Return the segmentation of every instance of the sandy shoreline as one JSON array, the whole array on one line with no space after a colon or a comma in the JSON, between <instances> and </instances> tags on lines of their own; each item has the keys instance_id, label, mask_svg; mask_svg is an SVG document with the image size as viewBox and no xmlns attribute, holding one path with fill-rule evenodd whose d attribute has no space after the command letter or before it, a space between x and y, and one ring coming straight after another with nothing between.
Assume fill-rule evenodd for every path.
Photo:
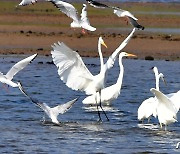
<instances>
[{"instance_id":1,"label":"sandy shoreline","mask_svg":"<svg viewBox=\"0 0 180 154\"><path fill-rule=\"evenodd\" d=\"M37 52L43 55L50 55L51 45L57 41L61 41L67 44L71 48L79 51L80 56L97 56L97 41L99 36L102 35L109 49L103 49L103 56L109 56L120 44L128 35L131 32L132 28L130 25L126 25L124 21L119 19L114 16L98 16L90 15L90 19L93 25L97 26L98 31L88 33L84 35L81 32L81 30L74 30L69 28L69 24L71 20L62 14L58 15L38 15L30 14L16 15L9 13L4 14L0 14L0 24L0 34L0 54L28 54ZM137 55L139 59L145 59L145 57L150 56L154 57L155 59L176 60L180 60L180 34L174 34L170 35L166 34L151 33L147 33L145 28L144 32L136 31L133 38L129 43L123 50ZM140 23L146 27L147 25L153 27L155 22L158 27L162 27L167 23L170 28L178 27L180 23L180 19L177 17L155 18L157 17L151 18L144 16L138 16ZM110 18L111 23L116 25L120 27L128 27L128 29L124 31L120 30L112 31L100 26L108 23ZM63 27L62 26L63 23L67 23ZM6 23L2 22L6 21Z\"/></svg>"}]
</instances>

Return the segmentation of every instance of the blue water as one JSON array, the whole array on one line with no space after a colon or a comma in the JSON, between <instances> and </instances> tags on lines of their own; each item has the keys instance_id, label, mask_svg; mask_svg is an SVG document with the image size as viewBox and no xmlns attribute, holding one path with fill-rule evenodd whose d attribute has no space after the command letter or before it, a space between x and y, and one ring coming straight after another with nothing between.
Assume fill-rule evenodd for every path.
<instances>
[{"instance_id":1,"label":"blue water","mask_svg":"<svg viewBox=\"0 0 180 154\"><path fill-rule=\"evenodd\" d=\"M97 122L98 116L95 108L85 106L81 103L85 95L81 92L75 92L65 86L59 78L57 73L57 69L54 65L46 63L52 60L51 57L38 56L33 62L15 76L14 80L20 80L28 93L35 98L52 106L66 102L76 97L81 96L80 98L68 112L58 117L62 123L61 126L55 126L50 123L43 124L41 120L44 114L41 110L33 104L25 97L21 93L17 88L9 88L8 92L2 88L0 92L0 153L108 153L137 153L141 152L172 153L179 153L180 149L175 149L176 144L180 139L180 122L175 123L168 126L167 131L161 130L156 119L152 119L149 125L139 123L137 119L137 110L142 101L148 97L152 96L149 89L155 86L154 79L154 73L149 69L156 65L163 74L164 74L167 82L167 87L162 82L160 88L165 93L169 93L174 92L180 89L180 62L176 61L156 61L134 60L123 59L125 70L123 85L120 96L114 101L112 106L104 108L110 120L108 123L103 115L104 122L100 123ZM4 73L16 62L24 57L10 56L0 57L0 70ZM92 73L95 74L99 71L99 58L85 58L83 59ZM108 77L107 84L110 85L116 82L120 70L117 61L115 65L110 71ZM180 114L177 118L180 119ZM45 119L50 122L48 118Z\"/></svg>"}]
</instances>

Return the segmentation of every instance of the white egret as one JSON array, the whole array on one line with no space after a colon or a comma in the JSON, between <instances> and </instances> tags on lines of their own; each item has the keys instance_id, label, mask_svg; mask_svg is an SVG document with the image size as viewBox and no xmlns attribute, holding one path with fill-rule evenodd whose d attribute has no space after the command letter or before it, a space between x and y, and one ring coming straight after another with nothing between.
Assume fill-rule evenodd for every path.
<instances>
[{"instance_id":1,"label":"white egret","mask_svg":"<svg viewBox=\"0 0 180 154\"><path fill-rule=\"evenodd\" d=\"M173 103L166 95L154 88L151 88L150 91L154 94L157 99L158 103L156 111L157 111L158 121L159 119L159 121L161 129L163 124L165 125L165 129L166 131L166 126L171 123L177 122L177 118L176 115L178 111L174 104Z\"/></svg>"},{"instance_id":2,"label":"white egret","mask_svg":"<svg viewBox=\"0 0 180 154\"><path fill-rule=\"evenodd\" d=\"M87 5L85 4L83 4L82 12L81 14L81 18L78 17L78 13L74 6L69 3L58 0L47 0L50 2L54 4L58 9L69 17L73 19L73 22L69 25L73 28L79 28L83 27L81 28L91 31L95 31L96 29L96 28L91 26L87 17L87 13L86 8L87 10Z\"/></svg>"},{"instance_id":3,"label":"white egret","mask_svg":"<svg viewBox=\"0 0 180 154\"><path fill-rule=\"evenodd\" d=\"M21 70L24 68L30 63L34 60L37 55L38 54L34 54L34 55L28 57L20 61L14 65L13 66L6 74L7 75L2 75L4 74L0 72L0 82L1 82L10 86L15 87L19 87L18 83L13 82L12 80L15 75Z\"/></svg>"},{"instance_id":4,"label":"white egret","mask_svg":"<svg viewBox=\"0 0 180 154\"><path fill-rule=\"evenodd\" d=\"M57 118L59 114L63 114L69 110L72 106L78 99L79 98L76 98L64 104L61 104L56 106L52 108L50 107L45 103L40 102L37 100L29 96L25 91L21 84L22 83L18 83L20 84L19 88L24 95L29 98L32 102L43 110L48 116L52 121L55 124L60 124Z\"/></svg>"},{"instance_id":5,"label":"white egret","mask_svg":"<svg viewBox=\"0 0 180 154\"><path fill-rule=\"evenodd\" d=\"M108 59L106 63L102 66L100 67L104 67L105 75L106 77L107 70L108 70L113 67L114 64L117 56L120 52L128 43L132 37L135 31L135 27L130 34L128 36L120 45L112 54ZM92 95L87 97L83 100L83 104L96 104L95 98L96 96L94 95ZM104 103L103 99L102 102L103 103ZM109 102L110 104L110 101ZM106 103L107 105L107 102Z\"/></svg>"},{"instance_id":6,"label":"white egret","mask_svg":"<svg viewBox=\"0 0 180 154\"><path fill-rule=\"evenodd\" d=\"M158 103L156 98L155 97L151 97L143 101L141 105L139 106L138 111L138 120L143 121L144 119L148 119L148 123L149 121L151 116L154 115L152 116L156 117L156 111L157 103ZM153 67L153 71L155 75L156 89L159 90L159 83L160 77L165 83L164 75L161 73L159 73L157 67Z\"/></svg>"},{"instance_id":7,"label":"white egret","mask_svg":"<svg viewBox=\"0 0 180 154\"><path fill-rule=\"evenodd\" d=\"M124 52L121 52L119 55L119 61L120 71L119 76L116 83L108 87L102 89L101 92L101 101L103 104L110 105L110 104L113 100L117 99L117 98L120 94L122 83L124 71L124 68L122 62L122 58L124 57L133 56L137 56L135 55ZM89 96L83 100L83 104L96 104L96 99L95 101L96 96L94 95L90 95L92 96Z\"/></svg>"},{"instance_id":8,"label":"white egret","mask_svg":"<svg viewBox=\"0 0 180 154\"><path fill-rule=\"evenodd\" d=\"M103 37L99 37L98 46L98 51L99 53L101 66L100 73L96 75L92 75L83 62L82 59L79 54L68 47L62 42L62 43L59 42L54 44L52 47L53 49L51 52L54 64L57 66L59 75L61 80L70 88L74 90L77 90L84 91L87 95L96 94L96 92L101 93L101 89L104 88L105 71L103 58L102 55L101 48L101 44L105 46L106 46L102 38ZM104 111L102 108L101 103L97 106L97 110L100 105L100 107L108 120L109 120ZM99 120L101 120L100 114L98 109Z\"/></svg>"}]
</instances>

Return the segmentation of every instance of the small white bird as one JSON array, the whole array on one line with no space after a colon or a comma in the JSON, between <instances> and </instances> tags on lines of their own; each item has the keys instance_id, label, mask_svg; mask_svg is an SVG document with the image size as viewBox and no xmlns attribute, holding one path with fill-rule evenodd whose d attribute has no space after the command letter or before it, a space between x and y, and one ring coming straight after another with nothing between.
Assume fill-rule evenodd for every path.
<instances>
[{"instance_id":1,"label":"small white bird","mask_svg":"<svg viewBox=\"0 0 180 154\"><path fill-rule=\"evenodd\" d=\"M89 4L90 5L96 8L99 8L104 9L105 8L109 8L109 6L105 4L103 4L93 0L86 0Z\"/></svg>"},{"instance_id":2,"label":"small white bird","mask_svg":"<svg viewBox=\"0 0 180 154\"><path fill-rule=\"evenodd\" d=\"M124 68L122 62L122 58L125 57L131 56L136 57L136 55L130 54L125 52L121 52L119 55L119 61L120 71L119 76L116 83L108 87L102 89L101 92L101 102L105 105L110 105L113 100L118 99L116 98L120 95L122 83L124 71ZM83 104L96 104L96 99L95 101L96 96L94 95L90 95L92 96L89 96L83 100Z\"/></svg>"},{"instance_id":3,"label":"small white bird","mask_svg":"<svg viewBox=\"0 0 180 154\"><path fill-rule=\"evenodd\" d=\"M128 19L132 26L138 29L140 29L144 30L144 27L137 22L138 19L128 11L117 8L114 9L114 14L115 14L119 17L126 17Z\"/></svg>"},{"instance_id":4,"label":"small white bird","mask_svg":"<svg viewBox=\"0 0 180 154\"><path fill-rule=\"evenodd\" d=\"M18 83L13 82L12 80L15 75L21 70L24 68L30 63L34 60L37 55L38 54L34 54L34 55L28 57L22 60L17 63L8 71L6 75L2 75L4 74L0 72L0 82L1 82L10 86L15 87L19 87Z\"/></svg>"},{"instance_id":5,"label":"small white bird","mask_svg":"<svg viewBox=\"0 0 180 154\"><path fill-rule=\"evenodd\" d=\"M104 41L103 41L102 37L99 37L98 46L98 50L100 58L101 68L100 73L94 76L90 72L83 62L83 61L79 54L68 47L62 42L62 43L59 42L54 44L52 47L53 49L51 52L54 64L57 66L59 75L61 80L70 88L74 90L78 90L83 91L88 95L96 94L96 92L101 93L101 89L104 88L105 72L104 64L101 49L101 44L105 45ZM109 120L101 106L101 102L97 107L97 109L99 105L100 107L108 120ZM100 114L98 109L99 120L101 120Z\"/></svg>"},{"instance_id":6,"label":"small white bird","mask_svg":"<svg viewBox=\"0 0 180 154\"><path fill-rule=\"evenodd\" d=\"M152 116L156 117L156 110L158 102L157 101L156 97L151 97L143 101L141 105L139 106L138 111L138 119L139 121L143 121L144 119L148 119L148 123L149 121L151 116L154 115ZM159 90L159 80L162 79L164 83L166 83L164 77L165 76L161 73L159 73L157 67L153 67L153 71L155 75L156 87L157 90Z\"/></svg>"},{"instance_id":7,"label":"small white bird","mask_svg":"<svg viewBox=\"0 0 180 154\"><path fill-rule=\"evenodd\" d=\"M127 38L123 41L120 45L113 53L108 59L106 63L103 65L105 72L106 75L107 71L108 70L113 67L113 66L115 62L116 58L120 52L128 43L132 37L135 31L135 28L134 28ZM105 94L105 92L102 92L101 96L102 94L102 96L101 100L104 105L106 105L110 104L112 100L116 99L117 97L116 98L112 96L112 97L111 99L109 94L108 96L104 96ZM96 99L95 101L96 96L94 95L92 95L87 97L83 100L83 104L96 104ZM120 93L121 86L120 84L119 88L116 88L114 91L113 89L114 93L115 91L114 96L116 92L117 93L121 94ZM105 89L107 88L103 88L102 91L106 91ZM119 89L119 93L118 90L116 89ZM119 81L116 82L119 83ZM112 94L113 96L113 93L111 93ZM117 96L119 96L118 94ZM107 98L108 97L110 98ZM104 99L105 98L107 99Z\"/></svg>"},{"instance_id":8,"label":"small white bird","mask_svg":"<svg viewBox=\"0 0 180 154\"><path fill-rule=\"evenodd\" d=\"M50 2L54 4L58 9L69 17L73 19L73 22L69 25L73 28L81 28L91 31L95 31L96 29L96 28L91 26L89 21L87 17L87 5L85 4L83 4L82 12L81 14L81 18L78 17L78 13L74 6L69 3L58 0L47 0Z\"/></svg>"},{"instance_id":9,"label":"small white bird","mask_svg":"<svg viewBox=\"0 0 180 154\"><path fill-rule=\"evenodd\" d=\"M24 95L30 99L30 100L44 111L52 121L54 124L58 124L58 125L60 124L57 118L59 114L63 114L69 110L72 106L78 99L79 98L76 98L64 104L58 105L52 108L47 105L46 103L42 103L35 99L29 96L25 91L21 84L22 83L18 83L20 84L19 88Z\"/></svg>"},{"instance_id":10,"label":"small white bird","mask_svg":"<svg viewBox=\"0 0 180 154\"><path fill-rule=\"evenodd\" d=\"M22 0L20 4L19 2L19 6L24 6L36 3L38 1L36 0Z\"/></svg>"},{"instance_id":11,"label":"small white bird","mask_svg":"<svg viewBox=\"0 0 180 154\"><path fill-rule=\"evenodd\" d=\"M157 107L156 111L157 109L157 114L161 129L163 124L165 125L165 129L166 131L166 126L171 123L177 122L177 117L176 115L178 111L174 104L173 103L169 98L160 91L156 90L155 88L151 88L150 91L154 94L157 99L158 103Z\"/></svg>"}]
</instances>

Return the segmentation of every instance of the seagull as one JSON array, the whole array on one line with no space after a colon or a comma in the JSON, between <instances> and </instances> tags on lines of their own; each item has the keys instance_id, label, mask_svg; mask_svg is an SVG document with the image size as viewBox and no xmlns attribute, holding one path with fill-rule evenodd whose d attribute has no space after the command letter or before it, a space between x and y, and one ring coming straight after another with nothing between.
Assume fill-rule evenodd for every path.
<instances>
[{"instance_id":1,"label":"seagull","mask_svg":"<svg viewBox=\"0 0 180 154\"><path fill-rule=\"evenodd\" d=\"M78 90L83 91L88 95L96 94L97 92L100 96L101 90L103 87L104 89L105 71L104 64L101 49L101 44L105 46L102 37L99 37L98 44L98 51L99 53L101 66L100 73L96 75L92 75L88 69L85 65L82 59L79 54L71 49L62 42L54 43L53 47L52 45L53 50L51 52L54 64L57 66L59 75L61 80L70 88L74 90ZM99 121L101 121L100 112L99 113L98 107L100 107L108 120L109 120L103 109L101 105L101 100L100 102L97 106ZM98 99L97 97L96 100Z\"/></svg>"},{"instance_id":2,"label":"seagull","mask_svg":"<svg viewBox=\"0 0 180 154\"><path fill-rule=\"evenodd\" d=\"M36 3L38 1L36 0L22 0L20 4L19 2L19 6L24 6Z\"/></svg>"},{"instance_id":3,"label":"seagull","mask_svg":"<svg viewBox=\"0 0 180 154\"><path fill-rule=\"evenodd\" d=\"M87 10L87 5L85 4L83 4L82 12L81 14L81 18L78 17L78 13L74 6L72 4L58 0L47 0L50 2L54 4L54 6L58 8L58 9L69 17L73 19L73 22L69 25L73 28L81 28L85 29L89 31L95 31L96 29L96 28L91 26L87 17L87 13L86 8Z\"/></svg>"},{"instance_id":4,"label":"seagull","mask_svg":"<svg viewBox=\"0 0 180 154\"><path fill-rule=\"evenodd\" d=\"M160 91L154 88L151 88L150 91L154 94L157 99L158 103L157 107L156 111L157 109L157 114L161 129L163 124L165 125L165 129L166 131L166 126L171 123L177 122L177 118L176 113L177 115L178 110L170 99L164 94Z\"/></svg>"},{"instance_id":5,"label":"seagull","mask_svg":"<svg viewBox=\"0 0 180 154\"><path fill-rule=\"evenodd\" d=\"M79 98L76 98L64 104L61 104L51 108L52 107L50 107L45 103L43 103L31 97L27 94L22 86L22 85L19 81L19 86L20 84L19 88L24 95L28 98L36 105L44 111L52 121L55 124L59 125L60 123L57 118L59 114L63 114L69 110L72 106L78 99Z\"/></svg>"},{"instance_id":6,"label":"seagull","mask_svg":"<svg viewBox=\"0 0 180 154\"><path fill-rule=\"evenodd\" d=\"M21 70L24 68L36 58L37 54L35 54L33 55L28 57L20 61L13 66L6 74L7 75L2 75L4 74L0 72L0 82L1 82L8 85L12 87L19 87L19 84L12 81L13 77Z\"/></svg>"},{"instance_id":7,"label":"seagull","mask_svg":"<svg viewBox=\"0 0 180 154\"><path fill-rule=\"evenodd\" d=\"M109 6L105 4L103 4L93 0L85 0L93 7L103 9L110 8L108 9L113 9L114 14L115 14L119 17L126 17L129 21L132 26L138 29L144 30L144 27L140 25L137 21L138 19L128 11L121 9L117 7L111 6Z\"/></svg>"},{"instance_id":8,"label":"seagull","mask_svg":"<svg viewBox=\"0 0 180 154\"><path fill-rule=\"evenodd\" d=\"M112 54L108 59L106 63L103 66L105 70L105 74L107 74L107 70L108 70L113 67L114 64L117 57L120 52L128 43L132 37L135 31L135 27L130 34L128 36L120 45ZM113 97L113 95L111 99L110 95L106 96L105 91L109 91L105 89L107 88L103 88L102 91L102 95L101 93L102 97L101 100L103 104L107 105L111 103L112 101L112 100L116 99L119 96L120 92L121 86L119 86L119 93L118 91L118 90L114 90L114 96L116 92L117 93L119 94L116 95L117 97ZM92 104L92 105L96 104L96 101L95 100L96 96L92 95L87 97L83 100L83 104ZM117 85L119 82L120 81L117 81ZM122 57L121 58L122 60Z\"/></svg>"},{"instance_id":9,"label":"seagull","mask_svg":"<svg viewBox=\"0 0 180 154\"><path fill-rule=\"evenodd\" d=\"M151 97L143 101L141 105L139 106L138 111L138 119L139 121L143 121L144 119L148 119L148 123L149 121L151 116L154 115L152 116L156 117L156 112L157 102L158 104L156 97ZM161 73L159 73L157 67L154 67L152 68L155 75L156 87L157 90L159 90L159 81L161 78L166 85L166 83L164 77L165 76Z\"/></svg>"},{"instance_id":10,"label":"seagull","mask_svg":"<svg viewBox=\"0 0 180 154\"><path fill-rule=\"evenodd\" d=\"M144 30L144 27L137 22L138 19L128 11L117 8L114 9L114 14L115 14L119 17L126 17L129 21L132 26L138 29Z\"/></svg>"}]
</instances>

